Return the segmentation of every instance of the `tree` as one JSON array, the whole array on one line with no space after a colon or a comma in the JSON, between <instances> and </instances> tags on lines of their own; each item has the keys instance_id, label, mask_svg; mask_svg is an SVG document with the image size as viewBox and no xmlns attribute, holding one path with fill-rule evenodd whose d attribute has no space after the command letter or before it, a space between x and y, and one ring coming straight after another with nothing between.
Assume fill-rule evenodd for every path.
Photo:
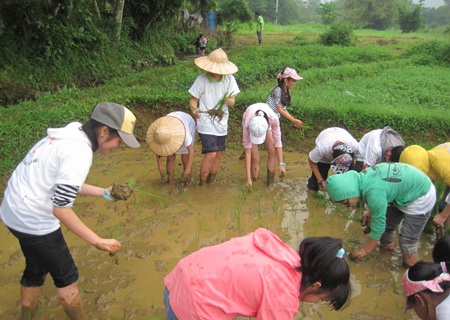
<instances>
[{"instance_id":1,"label":"tree","mask_svg":"<svg viewBox=\"0 0 450 320\"><path fill-rule=\"evenodd\" d=\"M409 0L342 0L345 20L349 21L361 28L370 28L378 30L384 30L394 25L398 16L398 11L400 7L410 5Z\"/></svg>"},{"instance_id":2,"label":"tree","mask_svg":"<svg viewBox=\"0 0 450 320\"><path fill-rule=\"evenodd\" d=\"M423 21L421 15L421 5L414 5L413 9L409 11L407 9L401 8L399 11L399 22L400 28L404 34L405 33L414 32L420 29L421 26Z\"/></svg>"},{"instance_id":3,"label":"tree","mask_svg":"<svg viewBox=\"0 0 450 320\"><path fill-rule=\"evenodd\" d=\"M232 34L236 32L238 23L243 23L252 21L253 15L249 8L247 4L244 0L222 0L219 4L219 11L221 22L224 26L226 41L226 45L230 47L232 40Z\"/></svg>"},{"instance_id":4,"label":"tree","mask_svg":"<svg viewBox=\"0 0 450 320\"><path fill-rule=\"evenodd\" d=\"M324 3L320 3L318 10L317 8L317 12L322 18L322 22L326 25L330 24L336 21L340 15L337 11L337 6L336 2L328 2Z\"/></svg>"}]
</instances>

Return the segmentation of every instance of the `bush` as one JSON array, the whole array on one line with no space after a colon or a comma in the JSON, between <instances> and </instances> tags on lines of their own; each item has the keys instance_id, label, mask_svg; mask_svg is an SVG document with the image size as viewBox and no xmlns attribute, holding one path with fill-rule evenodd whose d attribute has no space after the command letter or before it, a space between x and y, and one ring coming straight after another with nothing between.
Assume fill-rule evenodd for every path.
<instances>
[{"instance_id":1,"label":"bush","mask_svg":"<svg viewBox=\"0 0 450 320\"><path fill-rule=\"evenodd\" d=\"M332 24L327 31L319 36L319 43L328 46L336 45L343 46L351 46L355 45L356 41L356 34L354 33L352 25L348 23L344 22L338 22Z\"/></svg>"}]
</instances>

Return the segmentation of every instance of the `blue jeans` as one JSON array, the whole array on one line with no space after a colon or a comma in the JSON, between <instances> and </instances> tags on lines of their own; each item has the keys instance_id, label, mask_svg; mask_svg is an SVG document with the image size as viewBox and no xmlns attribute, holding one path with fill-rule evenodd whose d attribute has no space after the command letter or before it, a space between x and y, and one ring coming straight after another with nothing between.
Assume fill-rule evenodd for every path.
<instances>
[{"instance_id":1,"label":"blue jeans","mask_svg":"<svg viewBox=\"0 0 450 320\"><path fill-rule=\"evenodd\" d=\"M164 301L166 312L166 319L169 320L178 320L178 319L173 310L170 304L169 293L168 289L166 288L165 287L164 294Z\"/></svg>"}]
</instances>

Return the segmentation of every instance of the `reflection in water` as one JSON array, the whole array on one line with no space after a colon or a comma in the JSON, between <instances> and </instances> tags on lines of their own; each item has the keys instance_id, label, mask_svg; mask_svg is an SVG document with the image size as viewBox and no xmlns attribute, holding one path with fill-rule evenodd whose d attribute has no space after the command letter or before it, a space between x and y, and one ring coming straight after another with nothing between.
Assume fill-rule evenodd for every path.
<instances>
[{"instance_id":1,"label":"reflection in water","mask_svg":"<svg viewBox=\"0 0 450 320\"><path fill-rule=\"evenodd\" d=\"M306 194L306 180L310 174L305 153L284 153L288 171L282 181L276 177L274 187L269 190L261 183L256 185L251 193L245 187L244 161L238 160L241 150L228 149L224 155L216 183L207 187L197 187L198 176L194 176L195 183L186 186L178 182L171 186L161 183L154 155L144 146L139 149L123 148L105 157L97 154L87 182L105 187L117 181L131 183L135 189L134 195L126 202L109 203L102 199L79 197L74 208L80 218L100 235L106 237L115 237L123 244L123 248L114 259L90 246L63 228L65 236L80 272L80 290L89 319L164 319L162 294L164 289L163 278L182 257L202 247L217 244L233 237L251 232L260 227L264 227L276 233L293 248L297 249L302 237L329 236L343 239L346 253L362 244L367 238L357 219L360 215L354 209L328 203L323 195ZM302 305L298 319L411 319L412 312L404 313L404 298L398 289L403 271L399 250L389 253L376 251L359 263L349 262L352 274L353 298L349 306L341 312L330 311L326 305ZM17 242L4 225L0 223L0 266L1 274L0 309L1 319L17 319L20 312L20 301L19 282L24 266L23 257ZM38 319L66 319L59 307L52 280L49 276L43 288ZM421 257L429 260L434 236L425 234L422 238ZM199 146L196 152L194 173L198 169L201 158ZM265 157L262 151L261 165L262 181L265 181ZM181 160L177 158L176 177L181 176Z\"/></svg>"}]
</instances>

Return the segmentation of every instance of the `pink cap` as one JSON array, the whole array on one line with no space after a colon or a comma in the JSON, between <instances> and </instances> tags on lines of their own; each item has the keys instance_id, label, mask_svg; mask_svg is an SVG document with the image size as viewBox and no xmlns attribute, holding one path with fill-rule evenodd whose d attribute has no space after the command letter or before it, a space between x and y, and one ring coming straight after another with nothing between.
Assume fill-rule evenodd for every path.
<instances>
[{"instance_id":1,"label":"pink cap","mask_svg":"<svg viewBox=\"0 0 450 320\"><path fill-rule=\"evenodd\" d=\"M297 74L296 70L289 67L286 67L283 73L278 74L277 77L277 78L281 79L286 78L291 78L295 80L302 80L303 78Z\"/></svg>"}]
</instances>

